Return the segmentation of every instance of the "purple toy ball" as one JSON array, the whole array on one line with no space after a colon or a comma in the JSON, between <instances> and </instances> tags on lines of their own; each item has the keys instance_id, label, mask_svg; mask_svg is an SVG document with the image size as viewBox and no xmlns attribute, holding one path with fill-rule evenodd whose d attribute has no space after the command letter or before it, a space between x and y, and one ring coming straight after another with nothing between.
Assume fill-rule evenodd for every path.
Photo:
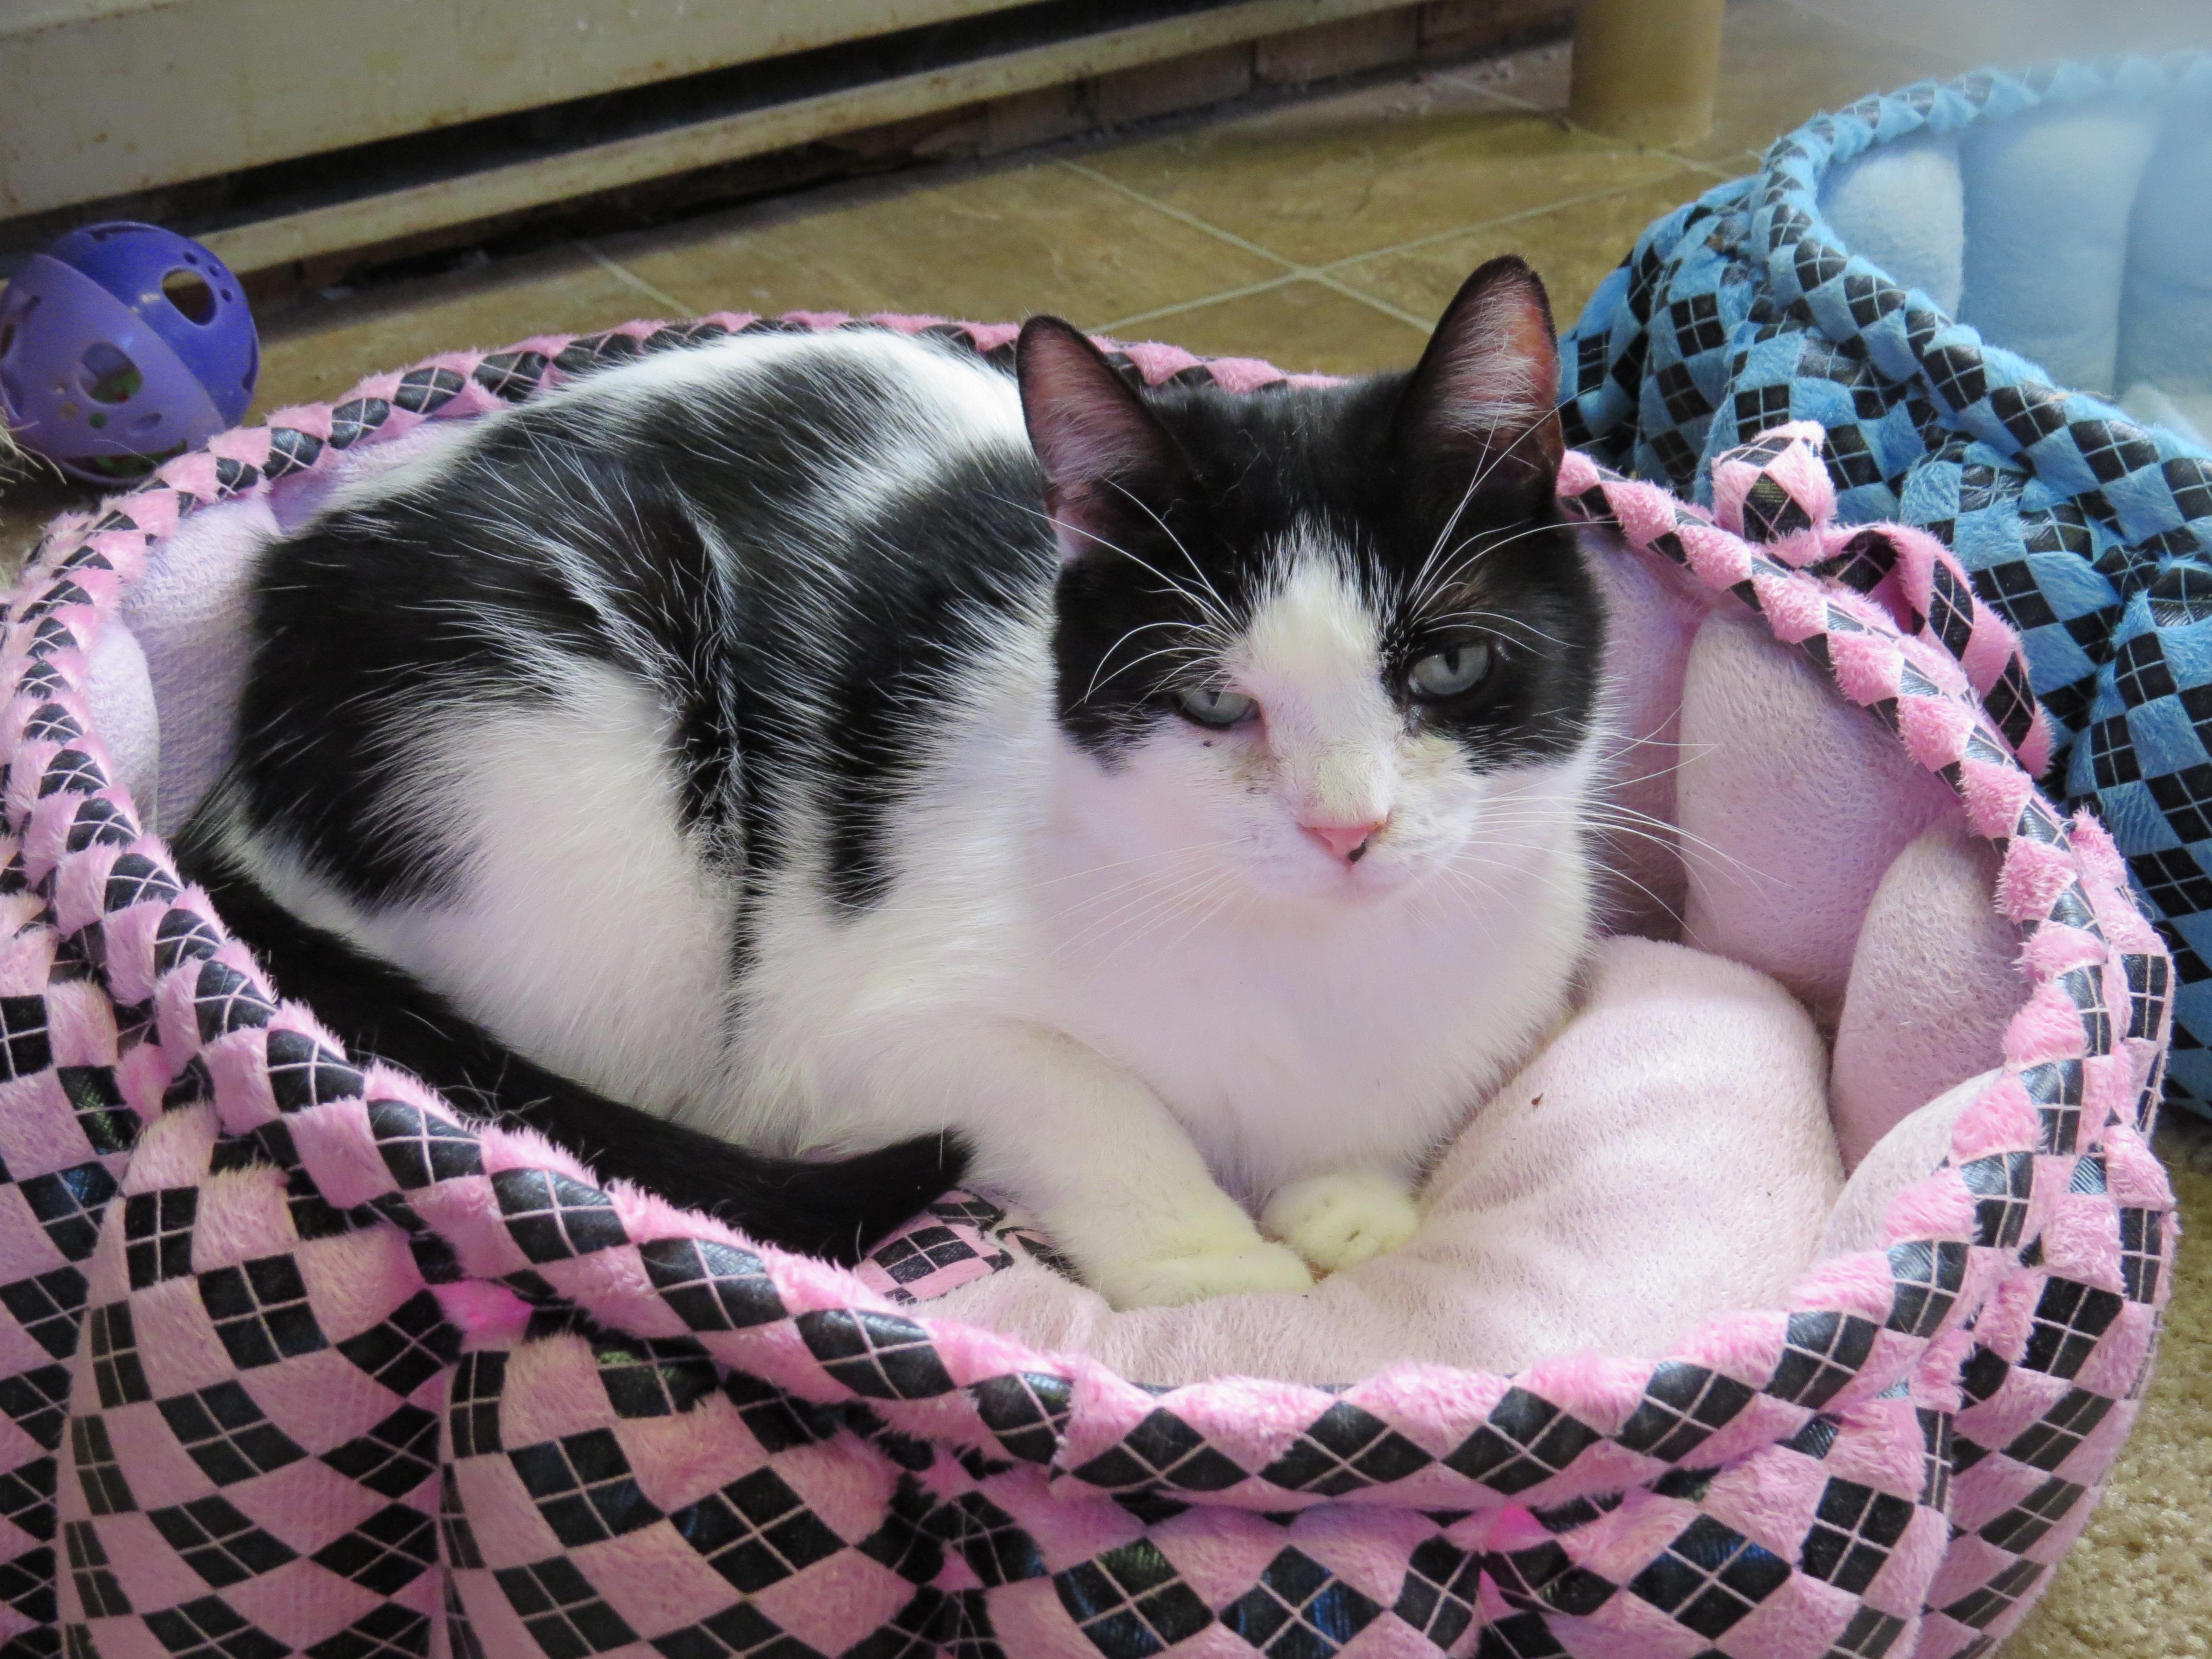
<instances>
[{"instance_id":1,"label":"purple toy ball","mask_svg":"<svg viewBox=\"0 0 2212 1659\"><path fill-rule=\"evenodd\" d=\"M0 406L17 442L80 478L105 483L145 476L167 459L235 424L249 405L259 368L258 334L237 278L211 252L191 240L152 225L116 221L72 231L30 259L0 295Z\"/></svg>"}]
</instances>

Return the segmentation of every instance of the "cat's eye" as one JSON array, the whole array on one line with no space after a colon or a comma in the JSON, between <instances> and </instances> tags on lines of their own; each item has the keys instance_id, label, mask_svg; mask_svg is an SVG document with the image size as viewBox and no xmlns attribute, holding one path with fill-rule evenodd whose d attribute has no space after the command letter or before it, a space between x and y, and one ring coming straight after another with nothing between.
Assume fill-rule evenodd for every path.
<instances>
[{"instance_id":1,"label":"cat's eye","mask_svg":"<svg viewBox=\"0 0 2212 1659\"><path fill-rule=\"evenodd\" d=\"M1257 702L1249 696L1224 688L1201 688L1184 691L1178 696L1177 706L1182 715L1204 726L1224 728L1243 723L1257 714Z\"/></svg>"},{"instance_id":2,"label":"cat's eye","mask_svg":"<svg viewBox=\"0 0 2212 1659\"><path fill-rule=\"evenodd\" d=\"M1462 695L1478 686L1488 675L1494 663L1494 650L1488 643L1480 641L1464 643L1418 659L1407 673L1407 687L1413 696L1425 700L1442 700Z\"/></svg>"}]
</instances>

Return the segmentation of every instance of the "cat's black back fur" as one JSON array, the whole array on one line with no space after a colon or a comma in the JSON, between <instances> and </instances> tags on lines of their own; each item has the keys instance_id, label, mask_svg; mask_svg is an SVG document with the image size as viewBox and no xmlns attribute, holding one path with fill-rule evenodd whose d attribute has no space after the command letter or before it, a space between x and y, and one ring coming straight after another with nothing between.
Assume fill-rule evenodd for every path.
<instances>
[{"instance_id":1,"label":"cat's black back fur","mask_svg":"<svg viewBox=\"0 0 2212 1659\"><path fill-rule=\"evenodd\" d=\"M680 1206L709 1214L763 1242L850 1265L872 1244L962 1179L969 1154L957 1135L918 1138L853 1158L819 1163L769 1158L601 1095L520 1055L410 975L294 916L189 831L175 848L180 869L203 886L228 927L247 941L283 994L306 1003L358 1060L377 1059L433 1083L464 1110L535 1129L603 1173L629 1180Z\"/></svg>"},{"instance_id":2,"label":"cat's black back fur","mask_svg":"<svg viewBox=\"0 0 2212 1659\"><path fill-rule=\"evenodd\" d=\"M688 817L762 875L782 859L781 790L802 779L817 792L828 832L828 878L839 901L862 906L882 891L880 819L915 757L917 715L945 704L964 662L985 645L975 619L1038 604L1056 563L1034 460L1021 453L963 459L882 501L874 517L825 549L805 483L830 457L871 453L869 415L898 408L896 388L848 362L832 374L783 380L772 396L664 398L644 428L617 442L568 404L524 408L423 485L326 514L275 550L257 585L254 667L239 710L241 732L282 734L283 763L237 772L252 817L285 828L355 899L380 904L436 894L447 873L441 850L375 812L398 758L378 741L377 717L390 703L456 689L525 702L554 693L536 668L534 641L618 663L653 683L676 714ZM553 544L577 549L628 624L617 630L579 598L573 568L546 555ZM834 553L843 580L825 584L822 565Z\"/></svg>"}]
</instances>

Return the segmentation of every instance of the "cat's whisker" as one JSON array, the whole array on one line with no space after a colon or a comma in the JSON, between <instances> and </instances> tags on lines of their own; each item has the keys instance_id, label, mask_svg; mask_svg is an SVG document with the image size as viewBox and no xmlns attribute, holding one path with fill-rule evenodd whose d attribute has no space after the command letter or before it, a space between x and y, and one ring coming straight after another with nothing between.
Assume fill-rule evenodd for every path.
<instances>
[{"instance_id":1,"label":"cat's whisker","mask_svg":"<svg viewBox=\"0 0 2212 1659\"><path fill-rule=\"evenodd\" d=\"M1235 837L1220 837L1140 854L1048 878L1042 878L1026 884L1033 889L1082 879L1109 872L1166 858L1212 851L1234 843Z\"/></svg>"},{"instance_id":2,"label":"cat's whisker","mask_svg":"<svg viewBox=\"0 0 2212 1659\"><path fill-rule=\"evenodd\" d=\"M1674 905L1644 882L1618 866L1606 863L1594 856L1588 860L1594 883L1601 886L1610 884L1632 887L1647 899L1679 929L1686 925L1682 914Z\"/></svg>"},{"instance_id":3,"label":"cat's whisker","mask_svg":"<svg viewBox=\"0 0 2212 1659\"><path fill-rule=\"evenodd\" d=\"M1212 578L1181 538L1152 506L1127 489L1116 483L1116 489L1146 514L1184 558L1217 605L1217 613L1225 623L1231 614L1231 607Z\"/></svg>"},{"instance_id":4,"label":"cat's whisker","mask_svg":"<svg viewBox=\"0 0 2212 1659\"><path fill-rule=\"evenodd\" d=\"M1492 531L1480 531L1454 547L1453 555L1466 554L1448 568L1438 570L1413 596L1404 607L1410 615L1422 616L1426 607L1454 586L1471 580L1469 573L1487 556L1524 538L1553 533L1557 526L1540 526L1504 537Z\"/></svg>"},{"instance_id":5,"label":"cat's whisker","mask_svg":"<svg viewBox=\"0 0 2212 1659\"><path fill-rule=\"evenodd\" d=\"M1680 928L1684 920L1674 906L1645 884L1620 868L1604 863L1593 855L1584 855L1585 866L1599 881L1626 884L1642 893ZM1528 853L1545 853L1557 850L1552 843L1508 842L1485 836L1483 845ZM1485 861L1491 868L1510 868L1495 860ZM1522 875L1528 872L1516 868L1516 872Z\"/></svg>"},{"instance_id":6,"label":"cat's whisker","mask_svg":"<svg viewBox=\"0 0 2212 1659\"><path fill-rule=\"evenodd\" d=\"M1470 474L1469 481L1437 535L1422 564L1417 570L1411 586L1418 588L1445 545L1452 539L1466 511L1473 501L1479 487L1480 477Z\"/></svg>"},{"instance_id":7,"label":"cat's whisker","mask_svg":"<svg viewBox=\"0 0 2212 1659\"><path fill-rule=\"evenodd\" d=\"M1699 868L1745 878L1771 887L1783 882L1781 873L1761 869L1701 836L1682 831L1679 825L1640 813L1625 813L1622 808L1593 805L1584 821L1606 834L1625 836L1674 852L1687 866L1695 863Z\"/></svg>"},{"instance_id":8,"label":"cat's whisker","mask_svg":"<svg viewBox=\"0 0 2212 1659\"><path fill-rule=\"evenodd\" d=\"M1194 629L1194 625L1182 618L1164 618L1137 625L1127 630L1102 655L1080 701L1087 702L1095 694L1114 657L1126 644L1139 635L1158 629ZM1174 651L1181 651L1204 655L1200 647L1183 645L1149 653L1130 665L1127 671L1132 672L1152 657Z\"/></svg>"},{"instance_id":9,"label":"cat's whisker","mask_svg":"<svg viewBox=\"0 0 2212 1659\"><path fill-rule=\"evenodd\" d=\"M1743 865L1743 861L1704 837L1684 830L1679 823L1614 802L1598 799L1589 804L1588 811L1593 816L1604 817L1609 821L1646 826L1653 831L1680 839L1712 854Z\"/></svg>"},{"instance_id":10,"label":"cat's whisker","mask_svg":"<svg viewBox=\"0 0 2212 1659\"><path fill-rule=\"evenodd\" d=\"M1407 585L1408 591L1422 596L1430 591L1429 579L1439 558L1455 556L1468 542L1452 542L1462 517L1473 500L1474 487L1471 480L1428 553ZM1444 552L1448 544L1451 549L1450 556Z\"/></svg>"},{"instance_id":11,"label":"cat's whisker","mask_svg":"<svg viewBox=\"0 0 2212 1659\"><path fill-rule=\"evenodd\" d=\"M1467 902L1467 915L1480 933L1486 951L1493 951L1500 947L1493 917L1496 907L1504 894L1500 888L1480 878L1480 870L1504 870L1506 866L1492 860L1480 860L1474 870L1456 860L1443 872L1451 891Z\"/></svg>"},{"instance_id":12,"label":"cat's whisker","mask_svg":"<svg viewBox=\"0 0 2212 1659\"><path fill-rule=\"evenodd\" d=\"M1200 889L1182 906L1182 913L1191 919L1182 933L1158 949L1163 957L1176 950L1246 890L1243 882L1225 872ZM1159 926L1167 925L1164 917Z\"/></svg>"},{"instance_id":13,"label":"cat's whisker","mask_svg":"<svg viewBox=\"0 0 2212 1659\"><path fill-rule=\"evenodd\" d=\"M1561 533L1563 526L1545 523L1504 534L1492 531L1480 531L1453 549L1455 554L1462 549L1471 550L1467 557L1438 574L1418 592L1415 605L1425 605L1437 593L1461 580L1463 574L1484 559L1523 540Z\"/></svg>"},{"instance_id":14,"label":"cat's whisker","mask_svg":"<svg viewBox=\"0 0 2212 1659\"><path fill-rule=\"evenodd\" d=\"M1572 649L1569 642L1537 627L1527 619L1498 612L1479 610L1464 610L1425 618L1431 626L1442 626L1450 623L1464 621L1486 623L1502 633L1517 632L1563 651Z\"/></svg>"},{"instance_id":15,"label":"cat's whisker","mask_svg":"<svg viewBox=\"0 0 2212 1659\"><path fill-rule=\"evenodd\" d=\"M1707 758L1719 745L1684 744L1680 739L1658 736L1665 723L1663 719L1650 735L1631 738L1615 737L1612 747L1599 758L1605 791L1616 792L1674 775L1692 763ZM1613 763L1623 759L1634 749L1647 748L1672 751L1674 758L1647 771L1632 775L1612 771Z\"/></svg>"},{"instance_id":16,"label":"cat's whisker","mask_svg":"<svg viewBox=\"0 0 2212 1659\"><path fill-rule=\"evenodd\" d=\"M1088 539L1123 558L1159 580L1169 592L1191 604L1211 625L1219 629L1224 641L1235 634L1235 623L1226 610L1214 602L1217 596L1206 596L1191 590L1137 555L1102 535L1089 526L1077 526L1033 506L990 494L987 498L1026 513L1053 527L1056 533L1063 531Z\"/></svg>"},{"instance_id":17,"label":"cat's whisker","mask_svg":"<svg viewBox=\"0 0 2212 1659\"><path fill-rule=\"evenodd\" d=\"M1650 732L1633 738L1614 733L1604 734L1610 746L1598 757L1601 767L1625 757L1631 750L1645 747L1672 750L1680 757L1684 746L1679 738L1669 738L1660 736L1666 722L1664 719ZM1660 770L1628 779L1613 776L1608 780L1616 786L1627 782L1649 781L1679 769L1682 761L1678 758Z\"/></svg>"},{"instance_id":18,"label":"cat's whisker","mask_svg":"<svg viewBox=\"0 0 2212 1659\"><path fill-rule=\"evenodd\" d=\"M1063 954L1097 936L1127 924L1123 919L1139 920L1158 910L1175 911L1188 897L1184 890L1195 882L1202 889L1224 878L1218 871L1194 869L1165 881L1141 880L1127 884L1136 890L1108 915L1095 919L1062 944L1058 953ZM1081 906L1072 906L1062 915L1080 914Z\"/></svg>"},{"instance_id":19,"label":"cat's whisker","mask_svg":"<svg viewBox=\"0 0 2212 1659\"><path fill-rule=\"evenodd\" d=\"M1156 659L1166 657L1194 658L1202 664L1213 661L1212 654L1205 648L1197 645L1184 644L1156 648L1134 659L1121 671L1124 674L1133 674L1146 663ZM1086 690L1085 702L1097 690L1095 678L1093 684Z\"/></svg>"},{"instance_id":20,"label":"cat's whisker","mask_svg":"<svg viewBox=\"0 0 2212 1659\"><path fill-rule=\"evenodd\" d=\"M1540 419L1525 424L1509 444L1493 454L1492 446L1486 441L1476 477L1477 486L1486 480L1498 468L1510 459L1521 445L1541 432L1544 423Z\"/></svg>"},{"instance_id":21,"label":"cat's whisker","mask_svg":"<svg viewBox=\"0 0 2212 1659\"><path fill-rule=\"evenodd\" d=\"M1437 568L1421 584L1413 590L1404 608L1411 615L1419 616L1442 593L1462 580L1462 577L1490 550L1485 538L1489 532L1479 530L1452 546L1449 556L1455 562Z\"/></svg>"},{"instance_id":22,"label":"cat's whisker","mask_svg":"<svg viewBox=\"0 0 2212 1659\"><path fill-rule=\"evenodd\" d=\"M1053 913L1052 919L1057 921L1079 916L1083 912L1121 899L1123 902L1105 918L1095 918L1093 926L1150 897L1170 891L1207 872L1196 867L1196 858L1185 861L1191 866L1179 872L1149 872L1129 878L1104 891L1079 898Z\"/></svg>"},{"instance_id":23,"label":"cat's whisker","mask_svg":"<svg viewBox=\"0 0 2212 1659\"><path fill-rule=\"evenodd\" d=\"M1182 933L1160 948L1162 957L1171 955L1194 934L1206 926L1240 896L1241 884L1224 879L1220 894L1201 914L1197 915Z\"/></svg>"},{"instance_id":24,"label":"cat's whisker","mask_svg":"<svg viewBox=\"0 0 2212 1659\"><path fill-rule=\"evenodd\" d=\"M1486 444L1476 468L1423 564L1416 574L1413 585L1418 589L1437 556L1437 550L1451 539L1464 513L1492 472L1518 445L1539 429L1536 423L1523 428L1522 431L1493 461L1490 458L1490 449Z\"/></svg>"},{"instance_id":25,"label":"cat's whisker","mask_svg":"<svg viewBox=\"0 0 2212 1659\"><path fill-rule=\"evenodd\" d=\"M1198 881L1194 888L1188 892L1178 891L1164 896L1164 901L1141 915L1134 932L1125 932L1119 942L1096 960L1095 968L1103 969L1176 917L1188 915L1224 887L1234 884L1235 878L1218 872Z\"/></svg>"}]
</instances>

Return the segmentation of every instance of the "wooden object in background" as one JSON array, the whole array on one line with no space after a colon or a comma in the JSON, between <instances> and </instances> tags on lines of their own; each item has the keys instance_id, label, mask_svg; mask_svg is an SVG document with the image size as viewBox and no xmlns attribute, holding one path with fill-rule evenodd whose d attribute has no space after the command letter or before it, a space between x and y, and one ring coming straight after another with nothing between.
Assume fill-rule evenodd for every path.
<instances>
[{"instance_id":1,"label":"wooden object in background","mask_svg":"<svg viewBox=\"0 0 2212 1659\"><path fill-rule=\"evenodd\" d=\"M1656 147L1701 139L1711 130L1717 86L1724 0L1583 0L1577 10L1569 117L1575 125L1601 134Z\"/></svg>"}]
</instances>

